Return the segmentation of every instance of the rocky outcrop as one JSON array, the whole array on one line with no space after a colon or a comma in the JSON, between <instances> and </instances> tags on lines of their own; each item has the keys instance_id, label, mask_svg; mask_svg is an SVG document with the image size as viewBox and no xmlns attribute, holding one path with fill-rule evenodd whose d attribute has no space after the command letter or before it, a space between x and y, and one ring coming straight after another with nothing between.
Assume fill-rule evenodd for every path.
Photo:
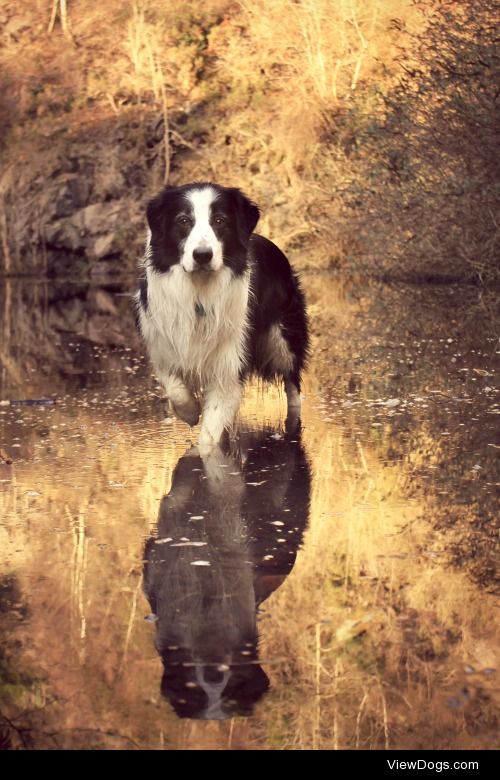
<instances>
[{"instance_id":1,"label":"rocky outcrop","mask_svg":"<svg viewBox=\"0 0 500 780\"><path fill-rule=\"evenodd\" d=\"M54 141L52 137L38 139L36 152L14 162L0 176L0 274L32 274L55 277L99 278L134 272L142 252L145 232L145 205L148 199L162 185L161 172L164 162L162 147L163 132L156 115L140 121L134 116L117 120L90 135L86 127L70 138Z\"/></svg>"},{"instance_id":2,"label":"rocky outcrop","mask_svg":"<svg viewBox=\"0 0 500 780\"><path fill-rule=\"evenodd\" d=\"M49 222L45 227L44 234L46 246L56 250L64 250L79 254L84 253L90 260L98 260L120 254L120 237L121 227L125 219L127 205L125 199L103 203L94 203L53 221Z\"/></svg>"}]
</instances>

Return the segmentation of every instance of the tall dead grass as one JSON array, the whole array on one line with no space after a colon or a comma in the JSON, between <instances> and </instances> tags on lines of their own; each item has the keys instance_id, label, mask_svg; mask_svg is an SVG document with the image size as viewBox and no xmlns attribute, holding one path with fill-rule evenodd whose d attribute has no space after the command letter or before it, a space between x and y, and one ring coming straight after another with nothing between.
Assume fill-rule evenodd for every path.
<instances>
[{"instance_id":1,"label":"tall dead grass","mask_svg":"<svg viewBox=\"0 0 500 780\"><path fill-rule=\"evenodd\" d=\"M338 2L303 0L277 0L271 4L261 1L240 3L241 12L211 31L209 48L217 57L217 74L222 109L227 119L224 136L212 139L218 154L225 157L224 171L241 182L275 212L264 224L284 246L301 245L303 239L320 228L322 206L317 202L324 199L324 185L321 181L327 136L346 102L351 101L361 82L386 80L403 35L402 28L390 28L394 15L411 25L417 17L412 3L375 0L363 3L356 0L342 0Z\"/></svg>"}]
</instances>

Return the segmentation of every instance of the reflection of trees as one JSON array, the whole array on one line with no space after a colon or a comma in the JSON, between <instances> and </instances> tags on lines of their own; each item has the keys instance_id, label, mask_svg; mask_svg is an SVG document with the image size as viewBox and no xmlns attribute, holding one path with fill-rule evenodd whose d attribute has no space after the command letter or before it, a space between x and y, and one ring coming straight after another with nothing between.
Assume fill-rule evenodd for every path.
<instances>
[{"instance_id":1,"label":"reflection of trees","mask_svg":"<svg viewBox=\"0 0 500 780\"><path fill-rule=\"evenodd\" d=\"M158 521L158 535L147 542L145 556L145 590L157 620L156 646L164 665L162 691L180 716L219 720L235 714L248 714L270 685L258 659L257 608L283 581L292 569L308 518L310 487L310 473L298 433L284 436L278 432L243 433L238 454L225 454L219 449L202 459L195 448L184 455L176 466L170 491L162 500Z\"/></svg>"}]
</instances>

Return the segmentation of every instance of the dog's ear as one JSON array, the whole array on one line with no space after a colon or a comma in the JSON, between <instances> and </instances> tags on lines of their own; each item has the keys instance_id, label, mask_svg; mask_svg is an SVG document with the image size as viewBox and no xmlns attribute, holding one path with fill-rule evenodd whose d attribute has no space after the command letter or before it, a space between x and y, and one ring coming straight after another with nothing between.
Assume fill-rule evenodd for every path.
<instances>
[{"instance_id":1,"label":"dog's ear","mask_svg":"<svg viewBox=\"0 0 500 780\"><path fill-rule=\"evenodd\" d=\"M253 232L258 222L260 215L260 211L257 205L254 203L241 192L237 190L238 223L241 231L248 239Z\"/></svg>"},{"instance_id":2,"label":"dog's ear","mask_svg":"<svg viewBox=\"0 0 500 780\"><path fill-rule=\"evenodd\" d=\"M167 187L148 203L146 210L147 220L153 237L163 235L165 229L165 225L168 208L169 196L171 188Z\"/></svg>"}]
</instances>

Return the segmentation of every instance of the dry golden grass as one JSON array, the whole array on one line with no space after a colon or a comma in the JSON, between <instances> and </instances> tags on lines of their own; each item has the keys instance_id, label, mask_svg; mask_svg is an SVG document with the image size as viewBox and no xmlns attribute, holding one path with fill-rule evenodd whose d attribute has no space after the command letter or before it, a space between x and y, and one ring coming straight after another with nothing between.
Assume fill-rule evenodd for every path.
<instances>
[{"instance_id":1,"label":"dry golden grass","mask_svg":"<svg viewBox=\"0 0 500 780\"><path fill-rule=\"evenodd\" d=\"M133 177L149 190L133 192L136 202L146 198L164 181L208 178L243 187L263 206L265 216L260 229L273 235L285 248L302 243L320 228L325 191L318 178L325 161L323 150L329 134L336 125L336 114L364 81L387 80L383 68L391 66L403 32L388 29L394 14L410 22L416 16L411 2L397 3L392 0L320 2L280 0L237 4L216 0L202 4L132 0L95 6L76 0L68 5L68 28L63 30L59 11L50 33L48 27L55 4L32 0L20 6L7 0L4 5L8 21L0 62L6 75L0 87L4 94L6 159L28 174L15 176L17 183L5 194L0 225L3 244L15 241L3 223L11 222L20 201L27 201L30 171L46 173L61 165L59 158L74 157L78 133L82 157L91 153L91 147L107 147L106 160L121 154L111 140L113 123L122 126L126 136L135 134L134 124L149 115L162 123L161 149L149 171ZM315 258L296 257L302 267L328 264L329 258L316 252ZM144 165L144 148L152 139L137 137L137 159ZM172 150L183 151L182 164L172 169ZM181 127L174 119L181 110L188 122ZM129 250L133 265L140 244ZM30 221L39 224L40 213ZM16 259L10 266L23 265ZM331 254L333 238L326 252Z\"/></svg>"},{"instance_id":2,"label":"dry golden grass","mask_svg":"<svg viewBox=\"0 0 500 780\"><path fill-rule=\"evenodd\" d=\"M0 235L4 270L15 272L25 267L27 247L34 246L27 267L45 272L42 195L39 181L57 179L68 160L92 182L92 201L117 196L101 187L102 169L113 159L112 168L127 167L128 194L136 208L166 182L207 179L243 187L264 210L260 229L278 242L301 268L348 268L367 273L429 278L442 275L486 281L497 278L498 238L495 129L498 124L496 93L498 60L497 41L490 33L499 0L487 0L477 12L471 0L454 4L389 0L282 0L231 3L227 0L179 3L154 0L115 0L96 6L77 0L67 5L67 23L62 24L62 4L34 0L21 4L4 0L5 37L0 51L4 166L14 165L15 177L0 199ZM132 240L123 241L130 270L140 250L139 218L136 213ZM22 204L29 209L28 225L9 230ZM125 156L132 146L134 171ZM21 251L14 245L21 234Z\"/></svg>"}]
</instances>

